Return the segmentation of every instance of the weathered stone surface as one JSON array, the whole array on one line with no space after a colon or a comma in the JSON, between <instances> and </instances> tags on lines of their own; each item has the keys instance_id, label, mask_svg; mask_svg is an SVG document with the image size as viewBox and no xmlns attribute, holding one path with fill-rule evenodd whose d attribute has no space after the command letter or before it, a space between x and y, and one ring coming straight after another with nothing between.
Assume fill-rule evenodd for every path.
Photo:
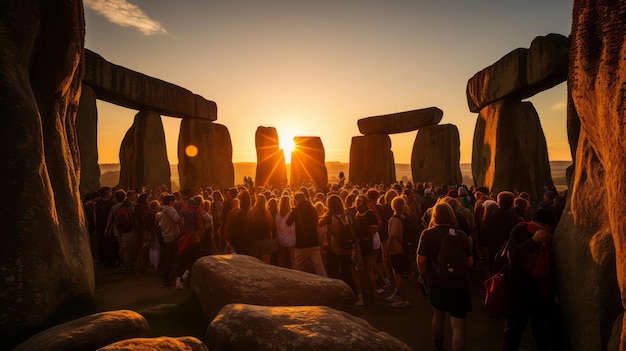
<instances>
[{"instance_id":1,"label":"weathered stone surface","mask_svg":"<svg viewBox=\"0 0 626 351\"><path fill-rule=\"evenodd\" d=\"M493 192L499 192L505 190L515 190L528 192L531 198L531 203L535 204L543 195L543 187L552 185L546 142L536 110L530 102L522 102L510 99L505 99L487 106L480 111L475 128L472 161L472 173L475 185L488 187Z\"/></svg>"},{"instance_id":2,"label":"weathered stone surface","mask_svg":"<svg viewBox=\"0 0 626 351\"><path fill-rule=\"evenodd\" d=\"M97 143L98 137L97 129L98 125L98 119L96 103L96 96L93 90L87 85L82 85L79 107L76 119L76 128L77 140L80 152L80 183L79 187L81 195L97 191L100 186L99 177L100 179L100 169L98 163L98 147Z\"/></svg>"},{"instance_id":3,"label":"weathered stone surface","mask_svg":"<svg viewBox=\"0 0 626 351\"><path fill-rule=\"evenodd\" d=\"M85 48L85 72L84 83L90 85L96 93L99 99L132 109L139 110L151 110L156 111L161 115L183 118L187 117L204 119L213 121L217 119L217 107L215 102L208 100L181 87L114 64L107 61L99 55Z\"/></svg>"},{"instance_id":4,"label":"weathered stone surface","mask_svg":"<svg viewBox=\"0 0 626 351\"><path fill-rule=\"evenodd\" d=\"M201 306L204 314L208 320L212 320L225 305L233 303L241 303L268 306L316 306L321 305L339 309L351 308L356 300L355 296L350 287L342 281L299 271L265 264L261 261L250 256L234 254L236 255L216 255L202 257L193 265L191 275L191 290Z\"/></svg>"},{"instance_id":5,"label":"weathered stone surface","mask_svg":"<svg viewBox=\"0 0 626 351\"><path fill-rule=\"evenodd\" d=\"M417 130L420 128L431 125L437 125L441 120L443 116L443 111L435 107L428 108L396 113L359 119L357 122L360 132L365 135L372 134L391 134L408 132Z\"/></svg>"},{"instance_id":6,"label":"weathered stone surface","mask_svg":"<svg viewBox=\"0 0 626 351\"><path fill-rule=\"evenodd\" d=\"M462 183L462 175L460 169L460 141L458 128L454 125L450 124L430 126L419 129L412 149L411 163L412 177L415 182L431 182L435 185L450 184L458 184Z\"/></svg>"},{"instance_id":7,"label":"weathered stone surface","mask_svg":"<svg viewBox=\"0 0 626 351\"><path fill-rule=\"evenodd\" d=\"M207 347L199 340L194 337L186 336L175 338L169 337L147 338L138 338L123 340L101 348L97 351L209 351Z\"/></svg>"},{"instance_id":8,"label":"weathered stone surface","mask_svg":"<svg viewBox=\"0 0 626 351\"><path fill-rule=\"evenodd\" d=\"M171 188L171 175L170 168L165 141L165 135L161 117L156 111L140 111L135 117L134 122L127 132L121 144L119 157L120 159L120 176L119 183L123 188L130 189L140 188L142 186L146 186L148 190L164 184Z\"/></svg>"},{"instance_id":9,"label":"weathered stone surface","mask_svg":"<svg viewBox=\"0 0 626 351\"><path fill-rule=\"evenodd\" d=\"M279 140L277 130L273 127L267 127L259 126L255 134L255 142L257 157L256 173L255 182L258 186L283 188L287 183L287 178L284 154L283 150L279 149Z\"/></svg>"},{"instance_id":10,"label":"weathered stone surface","mask_svg":"<svg viewBox=\"0 0 626 351\"><path fill-rule=\"evenodd\" d=\"M318 185L328 182L327 169L325 163L325 152L323 144L320 137L305 136L294 137L295 150L292 152L291 161L290 185L308 185L311 180Z\"/></svg>"},{"instance_id":11,"label":"weathered stone surface","mask_svg":"<svg viewBox=\"0 0 626 351\"><path fill-rule=\"evenodd\" d=\"M94 350L120 340L139 337L146 337L149 333L149 327L147 322L142 316L135 312L127 310L104 312L83 317L45 330L35 335L18 346L13 351L37 350L42 351L51 350Z\"/></svg>"},{"instance_id":12,"label":"weathered stone surface","mask_svg":"<svg viewBox=\"0 0 626 351\"><path fill-rule=\"evenodd\" d=\"M386 333L378 331L365 320L331 308L322 306L292 307L271 307L240 304L229 304L222 309L218 315L209 325L206 338L211 349L240 351L253 350L296 350L300 351L309 350L413 350L408 345Z\"/></svg>"},{"instance_id":13,"label":"weathered stone surface","mask_svg":"<svg viewBox=\"0 0 626 351\"><path fill-rule=\"evenodd\" d=\"M624 90L626 83L626 1L588 1L574 0L569 71L569 85L574 105L580 121L580 133L576 150L574 184L570 192L570 213L565 212L555 236L555 249L561 247L556 253L559 274L567 278L559 279L559 291L565 295L562 303L569 340L568 350L606 350L608 345L619 346L619 350L626 350L626 330L621 322L621 335L611 337L611 330L619 327L626 301L626 207L623 200L626 192L626 144L624 125L626 125L626 101ZM574 281L566 282L568 277L582 282L571 291ZM582 314L589 323L578 320ZM574 272L579 272L578 278L572 278ZM615 269L616 280L610 278Z\"/></svg>"},{"instance_id":14,"label":"weathered stone surface","mask_svg":"<svg viewBox=\"0 0 626 351\"><path fill-rule=\"evenodd\" d=\"M229 131L224 125L197 119L186 118L182 121L180 128L178 150L180 185L181 190L212 185L220 189L232 187L234 183L234 166L232 162L232 146ZM198 155L192 156L187 154L185 150L190 146L196 146Z\"/></svg>"},{"instance_id":15,"label":"weathered stone surface","mask_svg":"<svg viewBox=\"0 0 626 351\"><path fill-rule=\"evenodd\" d=\"M358 136L353 137L350 150L349 177L351 183L358 184L390 184L396 181L394 157L391 148L391 141L388 135L384 134L368 134L370 135Z\"/></svg>"},{"instance_id":16,"label":"weathered stone surface","mask_svg":"<svg viewBox=\"0 0 626 351\"><path fill-rule=\"evenodd\" d=\"M530 49L520 48L514 50L504 56L492 65L475 74L467 83L466 94L470 112L478 112L482 108L495 101L505 98L525 99L565 81L567 77L568 51L569 39L559 34L549 34L548 36L535 38L531 44Z\"/></svg>"},{"instance_id":17,"label":"weathered stone surface","mask_svg":"<svg viewBox=\"0 0 626 351\"><path fill-rule=\"evenodd\" d=\"M93 265L79 190L80 159L75 126L75 120L79 104L83 67L81 59L84 42L84 15L81 1L69 0L50 5L48 1L19 1L3 2L0 16L0 113L3 117L3 126L0 130L0 157L2 164L0 179L6 200L0 207L0 283L0 340L5 345L40 325L67 302L93 298L94 278Z\"/></svg>"}]
</instances>

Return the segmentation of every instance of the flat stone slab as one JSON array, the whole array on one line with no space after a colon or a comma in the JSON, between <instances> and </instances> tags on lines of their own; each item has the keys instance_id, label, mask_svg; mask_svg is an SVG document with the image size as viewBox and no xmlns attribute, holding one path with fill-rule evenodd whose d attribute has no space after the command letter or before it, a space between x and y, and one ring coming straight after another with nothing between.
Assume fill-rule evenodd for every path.
<instances>
[{"instance_id":1,"label":"flat stone slab","mask_svg":"<svg viewBox=\"0 0 626 351\"><path fill-rule=\"evenodd\" d=\"M323 350L327 351L338 350L413 350L408 345L384 332L379 331L364 320L344 312L323 306L289 307L279 307L257 306L242 304L229 304L223 308L207 329L206 339L210 349L221 350L258 350L277 351L296 350L300 351L311 350Z\"/></svg>"},{"instance_id":2,"label":"flat stone slab","mask_svg":"<svg viewBox=\"0 0 626 351\"><path fill-rule=\"evenodd\" d=\"M362 134L392 134L408 132L417 130L422 127L432 125L437 125L441 120L443 116L443 111L436 107L427 108L384 115L370 117L359 119L357 122L359 130Z\"/></svg>"},{"instance_id":3,"label":"flat stone slab","mask_svg":"<svg viewBox=\"0 0 626 351\"><path fill-rule=\"evenodd\" d=\"M343 281L291 269L268 265L253 257L239 254L232 255L216 255L201 257L192 267L190 288L202 308L204 314L210 321L226 304L239 303L268 306L327 306L338 309L348 309L354 306L356 298L351 288Z\"/></svg>"},{"instance_id":4,"label":"flat stone slab","mask_svg":"<svg viewBox=\"0 0 626 351\"><path fill-rule=\"evenodd\" d=\"M188 117L205 119L213 121L217 119L217 106L215 102L207 100L201 96L181 87L109 62L99 55L85 48L85 76L83 82L93 88L99 99L118 105L137 110L152 110L164 115L183 118Z\"/></svg>"},{"instance_id":5,"label":"flat stone slab","mask_svg":"<svg viewBox=\"0 0 626 351\"><path fill-rule=\"evenodd\" d=\"M540 92L553 87L567 80L567 73L569 58L569 39L559 34L549 34L545 36L536 37L532 42L530 48L518 48L510 52L490 66L480 71L468 80L466 91L469 110L476 113L482 108L495 101L508 97L520 99L526 99Z\"/></svg>"}]
</instances>

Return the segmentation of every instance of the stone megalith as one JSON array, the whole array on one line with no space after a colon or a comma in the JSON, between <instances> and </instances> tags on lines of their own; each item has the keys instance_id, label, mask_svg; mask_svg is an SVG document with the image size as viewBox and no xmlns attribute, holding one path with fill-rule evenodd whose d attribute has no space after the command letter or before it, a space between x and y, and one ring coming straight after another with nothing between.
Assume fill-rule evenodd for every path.
<instances>
[{"instance_id":1,"label":"stone megalith","mask_svg":"<svg viewBox=\"0 0 626 351\"><path fill-rule=\"evenodd\" d=\"M129 129L123 139L120 149L120 176L119 185L126 189L134 189L145 185L149 190L164 184L171 188L171 176L170 165L168 160L165 139L165 135L162 122L161 117L157 112L151 111L140 111L135 117L133 124Z\"/></svg>"},{"instance_id":2,"label":"stone megalith","mask_svg":"<svg viewBox=\"0 0 626 351\"><path fill-rule=\"evenodd\" d=\"M623 200L626 189L626 142L625 136L626 114L626 98L623 90L626 85L626 1L586 1L574 0L569 69L569 86L574 106L580 122L573 183L569 193L569 206L564 212L555 234L555 255L557 266L560 301L569 343L566 348L570 350L626 350L626 325L624 321L624 310L626 303L626 207ZM568 116L568 132L576 129L573 116ZM570 135L570 143L574 138Z\"/></svg>"},{"instance_id":3,"label":"stone megalith","mask_svg":"<svg viewBox=\"0 0 626 351\"><path fill-rule=\"evenodd\" d=\"M352 138L350 150L349 175L350 182L357 184L378 184L383 183L388 185L396 181L395 166L394 157L391 148L391 140L387 134L370 134L362 136L356 136Z\"/></svg>"},{"instance_id":4,"label":"stone megalith","mask_svg":"<svg viewBox=\"0 0 626 351\"><path fill-rule=\"evenodd\" d=\"M232 161L232 146L229 132L226 126L199 119L189 118L184 118L180 126L178 150L180 185L181 190L210 186L221 189L232 187L234 183L234 167Z\"/></svg>"},{"instance_id":5,"label":"stone megalith","mask_svg":"<svg viewBox=\"0 0 626 351\"><path fill-rule=\"evenodd\" d=\"M84 214L79 192L80 161L75 125L84 68L81 59L83 52L85 29L84 14L81 0L56 1L52 7L49 1L4 1L0 15L0 113L3 117L4 127L0 129L2 170L0 179L6 199L0 209L0 222L3 228L0 234L0 324L0 339L5 346L30 333L68 303L92 299L94 292L94 272Z\"/></svg>"},{"instance_id":6,"label":"stone megalith","mask_svg":"<svg viewBox=\"0 0 626 351\"><path fill-rule=\"evenodd\" d=\"M492 192L511 191L515 190L528 192L531 198L531 203L536 204L543 194L543 187L552 185L547 146L538 115L532 103L519 101L511 99L504 99L489 105L480 110L474 134L472 161L472 173L475 185L488 187Z\"/></svg>"},{"instance_id":7,"label":"stone megalith","mask_svg":"<svg viewBox=\"0 0 626 351\"><path fill-rule=\"evenodd\" d=\"M525 99L565 81L567 77L569 39L559 34L550 34L544 37L538 37L534 39L529 49L519 48L512 51L504 56L492 65L482 70L469 79L466 90L468 105L471 112L478 112L484 107L491 103L507 97L519 99Z\"/></svg>"},{"instance_id":8,"label":"stone megalith","mask_svg":"<svg viewBox=\"0 0 626 351\"><path fill-rule=\"evenodd\" d=\"M287 183L287 178L284 154L283 150L279 149L279 140L277 132L274 127L267 127L259 126L255 134L255 144L257 156L256 174L255 181L256 185L261 186L269 186L279 188L284 187Z\"/></svg>"},{"instance_id":9,"label":"stone megalith","mask_svg":"<svg viewBox=\"0 0 626 351\"><path fill-rule=\"evenodd\" d=\"M443 111L435 107L396 113L359 119L357 122L360 132L365 135L372 134L391 134L408 132L417 130L420 128L431 125L437 125L441 120L443 116Z\"/></svg>"},{"instance_id":10,"label":"stone megalith","mask_svg":"<svg viewBox=\"0 0 626 351\"><path fill-rule=\"evenodd\" d=\"M311 180L317 185L328 182L327 169L325 163L325 151L320 137L308 136L299 136L294 138L295 149L292 153L291 162L290 183L292 186L297 185L307 185Z\"/></svg>"},{"instance_id":11,"label":"stone megalith","mask_svg":"<svg viewBox=\"0 0 626 351\"><path fill-rule=\"evenodd\" d=\"M449 124L421 127L416 136L412 151L411 162L412 177L414 182L432 182L433 185L451 184L458 184L462 183L462 176L460 168L460 141L458 128L455 125Z\"/></svg>"},{"instance_id":12,"label":"stone megalith","mask_svg":"<svg viewBox=\"0 0 626 351\"><path fill-rule=\"evenodd\" d=\"M208 326L205 338L212 350L300 350L304 351L323 350L329 351L340 350L404 350L409 351L413 349L396 338L384 332L377 330L364 319L324 306L260 306L245 304L230 304L221 309L220 313Z\"/></svg>"},{"instance_id":13,"label":"stone megalith","mask_svg":"<svg viewBox=\"0 0 626 351\"><path fill-rule=\"evenodd\" d=\"M98 349L97 351L135 351L139 350L162 351L175 351L179 350L190 351L210 351L202 341L192 336L170 337L164 337L148 338L137 338L122 340Z\"/></svg>"},{"instance_id":14,"label":"stone megalith","mask_svg":"<svg viewBox=\"0 0 626 351\"><path fill-rule=\"evenodd\" d=\"M78 145L80 152L80 183L79 187L81 195L97 191L100 186L100 171L98 163L98 147L97 143L98 137L97 129L98 119L96 103L96 96L93 90L88 86L83 84L81 94L79 107L76 119L76 130Z\"/></svg>"}]
</instances>

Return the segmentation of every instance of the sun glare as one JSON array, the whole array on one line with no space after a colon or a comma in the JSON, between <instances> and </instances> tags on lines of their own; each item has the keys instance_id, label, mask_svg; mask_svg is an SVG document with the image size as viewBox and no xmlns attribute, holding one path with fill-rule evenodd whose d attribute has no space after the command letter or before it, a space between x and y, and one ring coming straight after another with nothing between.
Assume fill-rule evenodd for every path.
<instances>
[{"instance_id":1,"label":"sun glare","mask_svg":"<svg viewBox=\"0 0 626 351\"><path fill-rule=\"evenodd\" d=\"M198 148L194 145L188 145L185 149L185 154L189 157L193 157L197 156L198 152Z\"/></svg>"},{"instance_id":2,"label":"sun glare","mask_svg":"<svg viewBox=\"0 0 626 351\"><path fill-rule=\"evenodd\" d=\"M291 155L295 148L294 140L293 136L288 136L290 137L281 136L283 137L279 137L279 141L280 147L283 151L285 158L285 163L290 165L291 161Z\"/></svg>"}]
</instances>

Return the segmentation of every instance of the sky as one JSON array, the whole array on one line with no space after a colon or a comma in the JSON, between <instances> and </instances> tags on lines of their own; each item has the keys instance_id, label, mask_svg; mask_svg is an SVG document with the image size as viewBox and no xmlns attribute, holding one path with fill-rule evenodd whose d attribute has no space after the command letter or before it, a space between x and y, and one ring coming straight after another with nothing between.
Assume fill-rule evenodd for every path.
<instances>
[{"instance_id":1,"label":"sky","mask_svg":"<svg viewBox=\"0 0 626 351\"><path fill-rule=\"evenodd\" d=\"M84 0L86 23L85 47L99 54L110 62L183 87L218 104L218 122L229 128L233 149L233 162L256 162L255 133L258 126L271 126L277 129L282 148L289 148L294 136L320 136L324 145L327 161L349 162L351 137L360 135L356 122L362 118L438 106L443 112L442 124L454 124L460 129L461 163L471 163L473 133L478 115L468 110L465 87L469 78L516 48L528 48L535 37L553 33L568 36L571 31L572 0L324 0L310 1L288 0ZM571 160L566 131L566 83L529 98L539 115L546 138L550 160ZM119 163L119 146L137 111L98 101L99 163ZM396 163L410 163L416 132L390 135ZM177 163L177 147L180 119L163 116L169 163Z\"/></svg>"}]
</instances>

